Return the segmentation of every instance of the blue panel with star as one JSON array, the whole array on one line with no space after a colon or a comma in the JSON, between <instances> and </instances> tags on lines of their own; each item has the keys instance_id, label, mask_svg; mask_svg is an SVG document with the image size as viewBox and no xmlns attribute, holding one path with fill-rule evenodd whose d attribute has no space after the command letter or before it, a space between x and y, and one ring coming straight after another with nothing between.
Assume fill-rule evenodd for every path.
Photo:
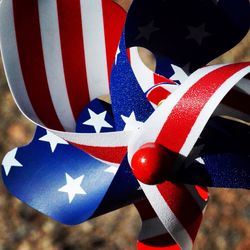
<instances>
[{"instance_id":1,"label":"blue panel with star","mask_svg":"<svg viewBox=\"0 0 250 250\"><path fill-rule=\"evenodd\" d=\"M250 178L249 162L248 149L247 143L249 140L242 140L249 131L249 126L238 124L233 124L232 121L227 121L221 118L215 118L209 121L203 132L199 141L194 148L195 154L190 156L188 159L183 159L184 164L178 170L169 180L182 183L193 184L205 186L236 188L249 188ZM141 89L138 89L138 84L130 75L130 67L124 47L124 41L121 39L120 48L120 52L117 57L117 61L113 68L111 82L111 94L116 125L123 130L131 128L135 129L138 125L138 116L143 122L151 115L151 110L147 108L147 102L144 101L144 94ZM138 93L138 97L136 100L134 88ZM212 137L215 129L218 134ZM235 145L239 150L241 151L235 151ZM200 147L201 140L204 147ZM126 72L127 79L124 77ZM224 152L225 148L229 151ZM130 93L133 93L130 99ZM242 141L240 147L239 146L240 141Z\"/></svg>"},{"instance_id":2,"label":"blue panel with star","mask_svg":"<svg viewBox=\"0 0 250 250\"><path fill-rule=\"evenodd\" d=\"M42 128L38 127L33 140L29 145L10 151L3 160L3 164L2 175L4 183L9 191L15 196L32 207L62 223L71 225L80 223L90 218L98 207L107 191L113 179L116 172L113 167L97 160L80 150L72 146L66 142Z\"/></svg>"},{"instance_id":3,"label":"blue panel with star","mask_svg":"<svg viewBox=\"0 0 250 250\"><path fill-rule=\"evenodd\" d=\"M99 99L94 99L94 100L90 102L87 106L85 106L79 117L77 121L76 130L76 132L83 133L91 133L110 132L115 131L115 127L114 118L113 116L111 104Z\"/></svg>"},{"instance_id":4,"label":"blue panel with star","mask_svg":"<svg viewBox=\"0 0 250 250\"><path fill-rule=\"evenodd\" d=\"M156 55L156 59L167 57L175 64L182 67L188 67L188 70L192 71L207 64L209 62L230 49L240 42L247 33L250 25L250 5L248 0L222 0L218 1L204 0L172 0L164 1L138 0L133 2L128 14L126 22L126 44L128 48L136 46L146 48Z\"/></svg>"},{"instance_id":5,"label":"blue panel with star","mask_svg":"<svg viewBox=\"0 0 250 250\"><path fill-rule=\"evenodd\" d=\"M147 99L145 94L141 88L133 72L129 61L127 56L125 42L125 33L123 32L119 46L119 52L116 57L116 62L113 67L111 77L110 90L111 94L112 106L113 111L117 130L121 131L124 130L134 130L135 128L140 127L143 122L145 122L148 117L148 114L152 114L154 110L150 103Z\"/></svg>"}]
</instances>

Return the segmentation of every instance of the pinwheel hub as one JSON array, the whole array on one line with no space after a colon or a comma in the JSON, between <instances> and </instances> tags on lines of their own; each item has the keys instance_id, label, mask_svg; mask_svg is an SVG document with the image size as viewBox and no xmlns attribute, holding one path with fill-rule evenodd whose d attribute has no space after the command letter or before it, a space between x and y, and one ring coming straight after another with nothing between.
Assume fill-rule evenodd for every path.
<instances>
[{"instance_id":1,"label":"pinwheel hub","mask_svg":"<svg viewBox=\"0 0 250 250\"><path fill-rule=\"evenodd\" d=\"M150 185L158 184L166 180L168 176L170 176L172 172L173 167L172 166L172 159L170 154L164 147L159 144L153 143L146 143L133 155L131 163L133 172L137 179L143 183Z\"/></svg>"}]
</instances>

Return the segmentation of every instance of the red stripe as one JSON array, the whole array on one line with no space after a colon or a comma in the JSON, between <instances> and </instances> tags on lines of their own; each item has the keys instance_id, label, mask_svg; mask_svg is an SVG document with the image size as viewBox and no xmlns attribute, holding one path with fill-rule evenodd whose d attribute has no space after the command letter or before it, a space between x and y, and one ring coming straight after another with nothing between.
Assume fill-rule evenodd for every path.
<instances>
[{"instance_id":1,"label":"red stripe","mask_svg":"<svg viewBox=\"0 0 250 250\"><path fill-rule=\"evenodd\" d=\"M142 249L149 250L153 249L152 250L157 248L169 250L175 250L180 249L173 239L170 234L166 233L166 234L147 239L146 239L142 241L138 241L137 245L138 249L139 250L144 250ZM143 225L143 222L149 219L156 218L157 218L157 216L154 210L148 200L144 200L134 204L138 211L140 215Z\"/></svg>"},{"instance_id":2,"label":"red stripe","mask_svg":"<svg viewBox=\"0 0 250 250\"><path fill-rule=\"evenodd\" d=\"M72 0L68 1L62 0L57 0L58 12L61 46L63 61L64 71L68 94L71 106L75 119L77 119L84 106L88 104L90 99L89 98L88 86L87 82L86 69L84 49L83 40L82 21L81 16L81 6L79 0Z\"/></svg>"},{"instance_id":3,"label":"red stripe","mask_svg":"<svg viewBox=\"0 0 250 250\"><path fill-rule=\"evenodd\" d=\"M142 241L138 241L137 244L137 249L140 250L154 250L158 249L165 250L179 250L181 249L172 238L169 234L165 234L165 235L158 236L153 238Z\"/></svg>"},{"instance_id":4,"label":"red stripe","mask_svg":"<svg viewBox=\"0 0 250 250\"><path fill-rule=\"evenodd\" d=\"M195 188L200 197L205 201L207 201L209 197L209 193L207 187L204 187L196 185Z\"/></svg>"},{"instance_id":5,"label":"red stripe","mask_svg":"<svg viewBox=\"0 0 250 250\"><path fill-rule=\"evenodd\" d=\"M224 66L209 73L194 84L184 95L181 99L176 105L173 109L156 140L156 142L163 145L167 148L174 152L179 152L192 128L198 116L206 104L213 95L224 82L230 77L236 73L240 70L246 67L249 63L241 63L233 65ZM194 96L195 98L195 104L194 101ZM180 128L182 129L175 129Z\"/></svg>"},{"instance_id":6,"label":"red stripe","mask_svg":"<svg viewBox=\"0 0 250 250\"><path fill-rule=\"evenodd\" d=\"M171 93L167 90L164 88L160 86L156 86L150 90L147 94L147 99L157 105L163 100L165 100Z\"/></svg>"},{"instance_id":7,"label":"red stripe","mask_svg":"<svg viewBox=\"0 0 250 250\"><path fill-rule=\"evenodd\" d=\"M126 49L127 55L128 60L131 65L131 58L130 49Z\"/></svg>"},{"instance_id":8,"label":"red stripe","mask_svg":"<svg viewBox=\"0 0 250 250\"><path fill-rule=\"evenodd\" d=\"M110 76L115 57L122 31L125 22L126 14L126 12L117 4L113 2L115 1L109 0L102 0L103 15L104 27L105 38L106 48L107 63L108 69L108 75L110 80Z\"/></svg>"},{"instance_id":9,"label":"red stripe","mask_svg":"<svg viewBox=\"0 0 250 250\"><path fill-rule=\"evenodd\" d=\"M13 6L15 27L18 51L23 77L29 98L36 113L45 126L53 129L64 130L56 114L50 94L46 74L45 64L44 62L42 45L40 27L38 6L38 2L33 0L27 0L23 1L17 0L13 0Z\"/></svg>"},{"instance_id":10,"label":"red stripe","mask_svg":"<svg viewBox=\"0 0 250 250\"><path fill-rule=\"evenodd\" d=\"M154 84L165 83L167 83L175 85L177 84L173 81L165 77L155 73L153 74L154 78Z\"/></svg>"},{"instance_id":11,"label":"red stripe","mask_svg":"<svg viewBox=\"0 0 250 250\"><path fill-rule=\"evenodd\" d=\"M175 215L179 221L189 234L193 241L194 241L198 231L202 218L202 212L200 208L192 196L189 192L184 185L180 185L174 184L170 182L165 182L156 186L169 207Z\"/></svg>"},{"instance_id":12,"label":"red stripe","mask_svg":"<svg viewBox=\"0 0 250 250\"><path fill-rule=\"evenodd\" d=\"M127 147L102 147L92 146L82 145L69 142L73 145L80 149L96 158L106 161L111 163L120 164L127 152Z\"/></svg>"}]
</instances>

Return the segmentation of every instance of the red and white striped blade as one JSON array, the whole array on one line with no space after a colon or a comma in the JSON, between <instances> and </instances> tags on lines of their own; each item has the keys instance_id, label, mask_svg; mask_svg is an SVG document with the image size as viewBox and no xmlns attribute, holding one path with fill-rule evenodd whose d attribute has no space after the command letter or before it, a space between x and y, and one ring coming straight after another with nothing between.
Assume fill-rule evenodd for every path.
<instances>
[{"instance_id":1,"label":"red and white striped blade","mask_svg":"<svg viewBox=\"0 0 250 250\"><path fill-rule=\"evenodd\" d=\"M163 102L161 106L157 109L137 132L132 136L128 146L128 158L130 162L135 152L144 144L150 142L156 142L178 155L188 156L208 120L223 98L234 85L243 77L250 72L250 63L238 63L240 64L211 66L200 69L195 72L172 94ZM160 220L172 237L183 250L192 250L193 238L187 227L184 210L189 209L193 211L202 212L196 202L191 203L187 191L183 185L175 185L166 181L164 183L156 185L150 185L140 184L146 196ZM191 209L190 204L193 205Z\"/></svg>"},{"instance_id":2,"label":"red and white striped blade","mask_svg":"<svg viewBox=\"0 0 250 250\"><path fill-rule=\"evenodd\" d=\"M146 93L150 89L155 86L161 83L168 83L170 93L171 92L172 93L178 86L174 81L156 73L145 65L142 59L139 54L138 47L134 47L127 49L127 54L131 67L136 78L140 86L144 93ZM174 66L175 67L180 71L175 74L175 80L180 80L184 73L180 67Z\"/></svg>"},{"instance_id":3,"label":"red and white striped blade","mask_svg":"<svg viewBox=\"0 0 250 250\"><path fill-rule=\"evenodd\" d=\"M109 93L109 79L115 55L125 20L126 14L124 10L111 0L98 0L94 1L78 0L60 0L56 1L30 0L21 1L17 0L2 0L0 6L0 37L1 49L5 70L12 93L21 111L30 119L37 124L46 126L48 128L64 131L74 131L76 119L83 108L90 100Z\"/></svg>"},{"instance_id":4,"label":"red and white striped blade","mask_svg":"<svg viewBox=\"0 0 250 250\"><path fill-rule=\"evenodd\" d=\"M164 205L166 210L165 211L166 222L169 226L167 227L163 224L150 204L149 201L145 200L137 203L135 205L141 217L142 223L141 231L139 236L138 247L139 250L148 250L156 248L170 250L176 250L178 249L192 246L197 234L203 215L206 206L208 195L207 188L202 193L207 195L202 197L196 186L187 185L177 185L167 181L161 188L165 194L166 199ZM162 206L160 202L158 206ZM178 237L176 235L178 231Z\"/></svg>"},{"instance_id":5,"label":"red and white striped blade","mask_svg":"<svg viewBox=\"0 0 250 250\"><path fill-rule=\"evenodd\" d=\"M125 20L126 14L124 10L111 0L88 1L84 0L60 0L56 1L28 0L23 1L15 0L3 0L0 4L0 42L4 66L9 86L17 105L24 115L34 123L47 129L64 139L81 147L85 147L87 152L92 152L96 147L97 157L101 153L106 155L111 163L119 163L126 150L129 133L120 132L93 134L74 134L76 121L80 112L89 101L101 95L109 93L109 80L111 69ZM117 157L110 159L109 155L117 155ZM118 150L117 154L113 153Z\"/></svg>"},{"instance_id":6,"label":"red and white striped blade","mask_svg":"<svg viewBox=\"0 0 250 250\"><path fill-rule=\"evenodd\" d=\"M250 72L250 63L237 63L239 64L224 65L208 66L200 69L195 72L173 93L164 101L162 103L138 131L136 131L129 142L128 153L129 162L131 162L132 157L139 148L146 143L151 142L155 142L160 144L171 151L186 157L189 154L203 129L214 111L224 97L230 90L235 85L246 75Z\"/></svg>"}]
</instances>

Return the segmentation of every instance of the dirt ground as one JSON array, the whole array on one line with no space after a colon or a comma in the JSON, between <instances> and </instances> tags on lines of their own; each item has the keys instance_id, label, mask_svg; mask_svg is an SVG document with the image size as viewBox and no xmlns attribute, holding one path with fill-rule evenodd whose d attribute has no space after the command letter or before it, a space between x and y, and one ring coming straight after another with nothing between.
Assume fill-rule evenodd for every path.
<instances>
[{"instance_id":1,"label":"dirt ground","mask_svg":"<svg viewBox=\"0 0 250 250\"><path fill-rule=\"evenodd\" d=\"M135 249L135 245L140 226L139 216L133 206L127 207L84 223L81 225L73 227L67 227L59 224L49 219L23 204L8 193L0 181L0 250L29 250L33 249L40 250L117 250L122 249L131 250ZM211 197L208 207L205 213L204 219L195 244L195 250L246 250L250 249L250 196L248 191L244 190L234 190L210 189ZM20 146L28 142L32 135L34 128L32 124L25 118L21 114L14 103L6 83L2 68L1 66L0 83L0 162L9 149ZM221 62L243 61L250 60L250 50L249 48L250 40L249 35L241 45L231 52L216 61Z\"/></svg>"}]
</instances>

